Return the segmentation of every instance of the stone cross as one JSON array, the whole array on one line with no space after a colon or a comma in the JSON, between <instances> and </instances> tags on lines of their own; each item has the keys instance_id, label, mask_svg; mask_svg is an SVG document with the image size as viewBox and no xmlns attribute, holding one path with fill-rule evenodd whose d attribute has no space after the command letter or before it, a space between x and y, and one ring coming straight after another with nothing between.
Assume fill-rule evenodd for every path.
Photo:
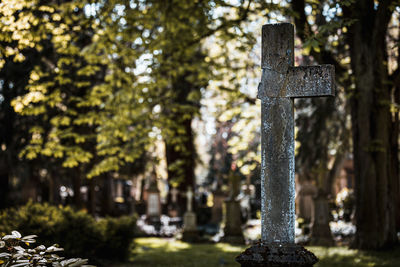
<instances>
[{"instance_id":1,"label":"stone cross","mask_svg":"<svg viewBox=\"0 0 400 267\"><path fill-rule=\"evenodd\" d=\"M171 192L171 197L172 203L176 203L177 201L177 197L179 193L178 189L175 187L172 188L170 194Z\"/></svg>"},{"instance_id":2,"label":"stone cross","mask_svg":"<svg viewBox=\"0 0 400 267\"><path fill-rule=\"evenodd\" d=\"M192 212L192 202L193 192L191 188L192 187L188 187L188 190L186 194L187 200L187 212Z\"/></svg>"},{"instance_id":3,"label":"stone cross","mask_svg":"<svg viewBox=\"0 0 400 267\"><path fill-rule=\"evenodd\" d=\"M294 98L303 97L334 96L334 67L330 65L299 67L294 67L294 28L292 24L283 23L281 24L264 25L262 29L262 79L258 89L258 97L262 102L262 155L261 185L262 191L262 241L266 243L287 243L294 244L295 234L295 170L294 153L295 149L294 132Z\"/></svg>"}]
</instances>

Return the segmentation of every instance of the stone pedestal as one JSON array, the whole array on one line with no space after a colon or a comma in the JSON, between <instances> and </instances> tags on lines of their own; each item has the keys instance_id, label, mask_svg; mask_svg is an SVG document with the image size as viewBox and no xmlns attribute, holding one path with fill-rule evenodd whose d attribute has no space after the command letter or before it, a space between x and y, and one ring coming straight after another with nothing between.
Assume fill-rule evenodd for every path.
<instances>
[{"instance_id":1,"label":"stone pedestal","mask_svg":"<svg viewBox=\"0 0 400 267\"><path fill-rule=\"evenodd\" d=\"M224 242L235 244L244 244L245 242L243 235L243 232L241 226L241 221L240 204L238 201L234 200L226 200L225 203L225 219L224 236L221 241Z\"/></svg>"},{"instance_id":2,"label":"stone pedestal","mask_svg":"<svg viewBox=\"0 0 400 267\"><path fill-rule=\"evenodd\" d=\"M193 212L189 211L184 214L184 223L183 227L182 240L186 242L194 242L198 240L198 236L196 218L196 214Z\"/></svg>"},{"instance_id":3,"label":"stone pedestal","mask_svg":"<svg viewBox=\"0 0 400 267\"><path fill-rule=\"evenodd\" d=\"M259 242L246 250L238 256L236 257L236 261L240 263L242 267L310 267L314 265L318 260L315 255L301 246L296 244L274 243L267 243Z\"/></svg>"}]
</instances>

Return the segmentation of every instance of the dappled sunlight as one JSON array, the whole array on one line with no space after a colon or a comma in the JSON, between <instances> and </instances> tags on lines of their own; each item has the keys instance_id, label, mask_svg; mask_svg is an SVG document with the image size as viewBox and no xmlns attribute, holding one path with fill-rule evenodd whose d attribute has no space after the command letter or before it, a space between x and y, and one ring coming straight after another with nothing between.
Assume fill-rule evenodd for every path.
<instances>
[{"instance_id":1,"label":"dappled sunlight","mask_svg":"<svg viewBox=\"0 0 400 267\"><path fill-rule=\"evenodd\" d=\"M191 244L174 239L152 238L137 238L134 243L135 244L130 261L132 265L112 265L117 267L124 266L167 266L238 266L234 259L240 252L244 250L245 246L236 246L224 243L212 244L214 243L199 243Z\"/></svg>"},{"instance_id":2,"label":"dappled sunlight","mask_svg":"<svg viewBox=\"0 0 400 267\"><path fill-rule=\"evenodd\" d=\"M327 266L392 266L399 266L400 262L400 252L399 247L393 250L381 252L363 251L353 249L349 249L346 247L306 247L311 251L317 256L320 260L316 267Z\"/></svg>"},{"instance_id":3,"label":"dappled sunlight","mask_svg":"<svg viewBox=\"0 0 400 267\"><path fill-rule=\"evenodd\" d=\"M215 244L215 247L219 249L224 252L236 252L241 253L243 251L243 247L241 246L236 246L226 243L217 243L219 244Z\"/></svg>"},{"instance_id":4,"label":"dappled sunlight","mask_svg":"<svg viewBox=\"0 0 400 267\"><path fill-rule=\"evenodd\" d=\"M340 247L318 247L312 246L314 247L306 247L318 256L321 257L329 257L337 255L344 256L353 256L357 254L359 252L356 250Z\"/></svg>"},{"instance_id":5,"label":"dappled sunlight","mask_svg":"<svg viewBox=\"0 0 400 267\"><path fill-rule=\"evenodd\" d=\"M173 239L150 238L137 238L135 241L135 246L136 246L138 250L145 251L149 249L149 248L154 249L160 249L166 252L176 252L184 249L188 249L192 247L191 244L185 242L177 241Z\"/></svg>"},{"instance_id":6,"label":"dappled sunlight","mask_svg":"<svg viewBox=\"0 0 400 267\"><path fill-rule=\"evenodd\" d=\"M195 243L191 244L170 238L169 239L159 238L137 238L135 241L135 247L130 258L130 262L123 265L111 265L114 267L124 267L133 266L137 267L146 266L197 266L201 267L216 266L240 266L235 261L235 257L245 250L246 246L238 246L225 243ZM400 266L400 248L384 252L369 252L351 249L344 247L329 247L311 246L306 248L313 252L319 258L319 262L314 267L348 267L357 266L361 267L378 266L384 266L395 267Z\"/></svg>"}]
</instances>

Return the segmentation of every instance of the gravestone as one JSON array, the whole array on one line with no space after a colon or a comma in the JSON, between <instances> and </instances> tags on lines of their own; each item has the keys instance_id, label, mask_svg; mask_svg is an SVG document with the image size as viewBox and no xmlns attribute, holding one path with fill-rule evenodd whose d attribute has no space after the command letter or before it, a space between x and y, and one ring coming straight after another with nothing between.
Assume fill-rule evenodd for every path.
<instances>
[{"instance_id":1,"label":"gravestone","mask_svg":"<svg viewBox=\"0 0 400 267\"><path fill-rule=\"evenodd\" d=\"M251 218L251 203L252 191L251 178L249 174L246 178L246 184L242 190L244 193L242 198L240 201L241 208L242 212L242 216L244 217L246 221L249 221Z\"/></svg>"},{"instance_id":2,"label":"gravestone","mask_svg":"<svg viewBox=\"0 0 400 267\"><path fill-rule=\"evenodd\" d=\"M148 223L157 224L160 222L161 210L160 192L158 188L156 179L155 174L151 179L150 184L147 190L147 203L146 207L147 207L146 211L147 219Z\"/></svg>"},{"instance_id":3,"label":"gravestone","mask_svg":"<svg viewBox=\"0 0 400 267\"><path fill-rule=\"evenodd\" d=\"M298 217L300 217L304 219L306 224L307 223L311 223L314 217L314 203L313 198L317 195L317 191L318 191L317 187L311 183L312 182L305 180L300 186L300 190L299 188L297 199L298 197L298 208L299 212L298 213Z\"/></svg>"},{"instance_id":4,"label":"gravestone","mask_svg":"<svg viewBox=\"0 0 400 267\"><path fill-rule=\"evenodd\" d=\"M177 197L178 199L179 190L175 187L173 187L170 191L171 199L171 203L169 207L168 208L168 212L170 217L177 217L179 213L179 207Z\"/></svg>"},{"instance_id":5,"label":"gravestone","mask_svg":"<svg viewBox=\"0 0 400 267\"><path fill-rule=\"evenodd\" d=\"M244 239L243 232L241 227L242 223L240 202L237 199L240 192L240 177L236 172L236 165L232 165L232 169L229 176L230 193L229 197L225 201L225 211L224 224L225 222L224 231L224 235L221 241L234 244L244 244Z\"/></svg>"},{"instance_id":6,"label":"gravestone","mask_svg":"<svg viewBox=\"0 0 400 267\"><path fill-rule=\"evenodd\" d=\"M187 202L187 209L184 215L184 223L183 227L182 240L188 242L193 242L197 241L198 237L196 215L193 211L192 200L193 202L193 197L194 195L192 190L190 186L186 194Z\"/></svg>"},{"instance_id":7,"label":"gravestone","mask_svg":"<svg viewBox=\"0 0 400 267\"><path fill-rule=\"evenodd\" d=\"M225 198L226 200L226 196L224 193L221 189L217 189L217 190L213 192L213 203L212 210L211 223L216 224L220 224L223 218L223 205Z\"/></svg>"},{"instance_id":8,"label":"gravestone","mask_svg":"<svg viewBox=\"0 0 400 267\"><path fill-rule=\"evenodd\" d=\"M261 241L240 254L236 259L243 266L313 266L318 260L315 255L295 243L295 175L294 152L295 145L294 138L294 97L334 96L334 67L329 65L302 67L294 67L294 28L292 24L286 23L264 25L262 29L262 79L258 89L258 96L261 100L262 110L261 141L262 145L261 160L261 189L262 206L261 213Z\"/></svg>"},{"instance_id":9,"label":"gravestone","mask_svg":"<svg viewBox=\"0 0 400 267\"><path fill-rule=\"evenodd\" d=\"M314 209L315 209L314 213L315 215L312 221L311 232L311 236L310 245L321 246L333 246L335 243L331 232L329 223L331 219L330 216L329 201L326 193L319 189L318 195L314 199Z\"/></svg>"}]
</instances>

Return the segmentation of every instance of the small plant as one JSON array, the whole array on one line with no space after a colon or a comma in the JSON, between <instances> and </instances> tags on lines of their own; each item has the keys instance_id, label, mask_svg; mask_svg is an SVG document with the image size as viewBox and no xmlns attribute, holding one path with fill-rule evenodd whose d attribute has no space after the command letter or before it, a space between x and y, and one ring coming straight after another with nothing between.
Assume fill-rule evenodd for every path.
<instances>
[{"instance_id":1,"label":"small plant","mask_svg":"<svg viewBox=\"0 0 400 267\"><path fill-rule=\"evenodd\" d=\"M35 248L29 248L30 245L36 242L36 235L31 235L23 237L21 235L18 231L12 231L11 235L6 235L0 238L0 267L51 267L88 267L91 265L85 265L88 260L79 258L65 259L54 253L62 251L64 250L56 245L54 245L47 248L43 245L40 245Z\"/></svg>"}]
</instances>

